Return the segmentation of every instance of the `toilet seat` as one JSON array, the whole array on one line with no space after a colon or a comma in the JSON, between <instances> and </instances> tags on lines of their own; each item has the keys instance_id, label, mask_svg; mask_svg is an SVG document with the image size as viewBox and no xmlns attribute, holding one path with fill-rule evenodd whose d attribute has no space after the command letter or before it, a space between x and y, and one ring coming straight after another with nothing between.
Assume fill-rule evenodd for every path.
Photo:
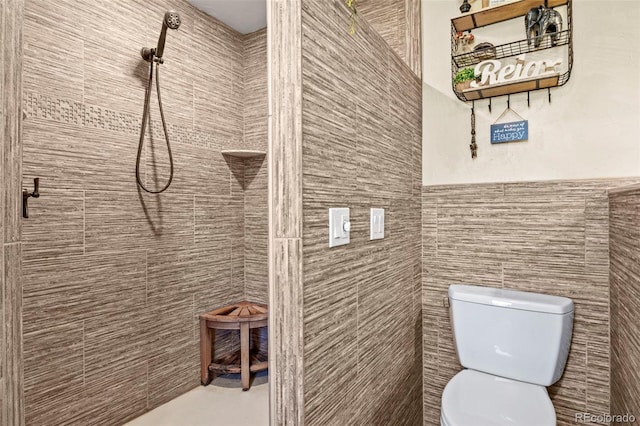
<instances>
[{"instance_id":1,"label":"toilet seat","mask_svg":"<svg viewBox=\"0 0 640 426\"><path fill-rule=\"evenodd\" d=\"M447 426L556 426L555 410L545 387L495 376L467 369L460 372L450 380L446 386L442 396L442 405L441 424Z\"/></svg>"}]
</instances>

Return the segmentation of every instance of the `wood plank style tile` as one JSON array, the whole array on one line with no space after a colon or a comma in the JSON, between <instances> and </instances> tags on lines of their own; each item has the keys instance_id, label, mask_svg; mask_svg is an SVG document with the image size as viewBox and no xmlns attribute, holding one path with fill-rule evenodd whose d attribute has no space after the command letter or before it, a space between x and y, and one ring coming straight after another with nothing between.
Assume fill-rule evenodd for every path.
<instances>
[{"instance_id":1,"label":"wood plank style tile","mask_svg":"<svg viewBox=\"0 0 640 426\"><path fill-rule=\"evenodd\" d=\"M408 66L419 78L422 72L421 53L421 14L420 1L414 0L361 0L358 4L358 11L384 39L389 46Z\"/></svg>"},{"instance_id":2,"label":"wood plank style tile","mask_svg":"<svg viewBox=\"0 0 640 426\"><path fill-rule=\"evenodd\" d=\"M278 199L271 206L272 210L270 230L274 238L301 238L302 224L301 209L302 183L301 179L302 163L302 91L301 40L302 25L300 17L301 1L288 2L287 1L268 2L270 19L268 29L272 45L268 46L270 53L270 101L269 108L270 118L269 153L270 193Z\"/></svg>"},{"instance_id":3,"label":"wood plank style tile","mask_svg":"<svg viewBox=\"0 0 640 426\"><path fill-rule=\"evenodd\" d=\"M8 425L24 425L25 408L24 403L24 375L23 340L22 336L23 328L23 307L21 267L21 243L4 244L3 251L3 265L4 287L3 291L4 305L3 334L5 340L2 366L4 387L2 400L3 404L3 421Z\"/></svg>"},{"instance_id":4,"label":"wood plank style tile","mask_svg":"<svg viewBox=\"0 0 640 426\"><path fill-rule=\"evenodd\" d=\"M89 3L77 1L71 5L83 27L83 55L85 59L83 68L84 82L84 101L88 104L119 111L141 114L143 109L144 93L148 69L148 64L140 56L131 53L139 52L142 47L152 45L156 30L151 31L145 18L149 9L140 2L108 2ZM106 22L118 23L115 25L105 25ZM103 59L106 54L109 60Z\"/></svg>"},{"instance_id":5,"label":"wood plank style tile","mask_svg":"<svg viewBox=\"0 0 640 426\"><path fill-rule=\"evenodd\" d=\"M37 424L37 422L50 422L50 424L59 424L74 411L73 404L69 404L70 398L81 397L81 392L84 381L83 342L83 321L50 321L46 327L37 327L30 330L25 330L25 393L26 415L27 424Z\"/></svg>"},{"instance_id":6,"label":"wood plank style tile","mask_svg":"<svg viewBox=\"0 0 640 426\"><path fill-rule=\"evenodd\" d=\"M252 159L244 159L244 209L245 213L244 270L245 299L262 303L268 303L268 234L269 230L268 209L268 160L265 156ZM267 152L268 145L268 98L267 93L268 85L267 30L263 29L244 36L243 42L244 54L244 93L244 126L243 131L245 148Z\"/></svg>"},{"instance_id":7,"label":"wood plank style tile","mask_svg":"<svg viewBox=\"0 0 640 426\"><path fill-rule=\"evenodd\" d=\"M2 194L4 243L20 242L21 227L21 193L22 157L22 128L23 124L22 105L23 39L23 0L12 0L3 5L2 42L3 74L1 105L3 121L2 132L3 147L2 164L3 179Z\"/></svg>"},{"instance_id":8,"label":"wood plank style tile","mask_svg":"<svg viewBox=\"0 0 640 426\"><path fill-rule=\"evenodd\" d=\"M302 0L275 0L267 2L267 25L269 84L268 109L269 114L268 141L269 269L269 294L270 314L269 319L270 343L269 347L270 391L270 423L295 426L305 424L304 379L304 365L302 241L302 66Z\"/></svg>"},{"instance_id":9,"label":"wood plank style tile","mask_svg":"<svg viewBox=\"0 0 640 426\"><path fill-rule=\"evenodd\" d=\"M41 197L37 199L31 199L29 206L29 219L23 223L23 261L68 256L80 255L84 254L84 195L83 191L47 189L41 192Z\"/></svg>"},{"instance_id":10,"label":"wood plank style tile","mask_svg":"<svg viewBox=\"0 0 640 426\"><path fill-rule=\"evenodd\" d=\"M270 422L285 425L305 425L304 379L302 372L304 367L303 328L304 315L300 308L303 304L302 273L302 242L298 239L270 238L270 306L269 327L271 340L269 348L270 390Z\"/></svg>"},{"instance_id":11,"label":"wood plank style tile","mask_svg":"<svg viewBox=\"0 0 640 426\"><path fill-rule=\"evenodd\" d=\"M23 260L24 302L23 320L26 333L46 327L49 321L62 323L67 322L76 322L91 318L103 318L126 309L136 311L145 306L146 276L145 251L115 251L110 253L27 260Z\"/></svg>"},{"instance_id":12,"label":"wood plank style tile","mask_svg":"<svg viewBox=\"0 0 640 426\"><path fill-rule=\"evenodd\" d=\"M21 259L22 255L21 230L22 126L23 116L22 109L24 0L8 0L0 3L0 118L0 231L0 297L2 325L0 337L0 421L2 425L20 426L25 425L22 322L22 292Z\"/></svg>"},{"instance_id":13,"label":"wood plank style tile","mask_svg":"<svg viewBox=\"0 0 640 426\"><path fill-rule=\"evenodd\" d=\"M174 175L170 192L188 194L229 195L235 176L222 154L218 151L194 145L178 143L174 141L172 145L172 153L174 164ZM145 148L146 155L145 186L154 191L162 189L166 184L170 175L170 166L164 138L160 136L149 139ZM131 172L129 164L128 171L128 177L130 181Z\"/></svg>"},{"instance_id":14,"label":"wood plank style tile","mask_svg":"<svg viewBox=\"0 0 640 426\"><path fill-rule=\"evenodd\" d=\"M612 193L609 198L610 206L610 236L611 267L610 271L611 291L611 349L610 353L611 371L611 413L615 415L635 414L640 412L640 203L640 189ZM602 351L598 341L594 341L591 346L602 364L608 359L606 352ZM601 404L602 398L608 396L594 392L587 395L590 399ZM602 378L591 376L587 378L594 388L602 383Z\"/></svg>"},{"instance_id":15,"label":"wood plank style tile","mask_svg":"<svg viewBox=\"0 0 640 426\"><path fill-rule=\"evenodd\" d=\"M135 161L136 147L129 135L119 134L99 129L82 129L72 124L60 123L53 123L44 120L28 118L25 122L24 141L24 187L33 187L33 178L40 177L43 197L47 197L47 189L112 189L136 191L135 179L132 179L132 163L123 162L121 158L129 158ZM39 200L31 200L32 204L37 205Z\"/></svg>"},{"instance_id":16,"label":"wood plank style tile","mask_svg":"<svg viewBox=\"0 0 640 426\"><path fill-rule=\"evenodd\" d=\"M245 270L245 291L246 299L263 303L268 303L268 234L269 230L268 209L268 160L263 158L245 160L244 218L245 234L245 250L244 254Z\"/></svg>"},{"instance_id":17,"label":"wood plank style tile","mask_svg":"<svg viewBox=\"0 0 640 426\"><path fill-rule=\"evenodd\" d=\"M628 183L629 179L607 180L533 182L423 187L422 203L423 290L424 424L438 424L440 416L440 398L447 381L461 369L456 356L447 308L442 305L450 284L461 283L508 288L570 297L576 303L572 346L565 372L561 380L549 389L561 425L574 424L576 412L608 413L610 400L609 385L613 383L615 373L609 374L609 232L610 219L606 188ZM611 347L619 347L614 342L612 333ZM612 296L612 320L614 309Z\"/></svg>"},{"instance_id":18,"label":"wood plank style tile","mask_svg":"<svg viewBox=\"0 0 640 426\"><path fill-rule=\"evenodd\" d=\"M414 425L421 423L422 371L421 330L421 299L420 192L415 190L420 175L415 165L420 163L421 148L416 149L416 137L421 140L421 100L420 83L413 73L369 24L361 19L355 36L347 35L348 11L341 2L308 1L302 9L302 133L304 324L304 377L305 425L339 424L381 424ZM328 207L351 207L352 239L350 245L329 249L326 226ZM369 240L369 214L372 207L385 207L385 240Z\"/></svg>"},{"instance_id":19,"label":"wood plank style tile","mask_svg":"<svg viewBox=\"0 0 640 426\"><path fill-rule=\"evenodd\" d=\"M244 114L244 149L267 150L268 137L267 68L268 63L267 54L267 32L265 28L250 34L245 35L243 40L244 56L243 68L244 72L243 80L244 84L243 92Z\"/></svg>"},{"instance_id":20,"label":"wood plank style tile","mask_svg":"<svg viewBox=\"0 0 640 426\"><path fill-rule=\"evenodd\" d=\"M184 241L193 241L194 229L194 208L193 197L189 195L164 194L157 196L147 194L127 192L86 191L85 202L85 247L87 253L115 250L144 249L152 247L178 247L184 245Z\"/></svg>"},{"instance_id":21,"label":"wood plank style tile","mask_svg":"<svg viewBox=\"0 0 640 426\"><path fill-rule=\"evenodd\" d=\"M24 90L33 91L46 86L48 93L59 98L80 102L84 100L83 52L84 48L83 34L84 24L80 21L81 17L76 6L73 1L60 0L47 2L27 1L25 5L24 47L25 51L24 76Z\"/></svg>"},{"instance_id":22,"label":"wood plank style tile","mask_svg":"<svg viewBox=\"0 0 640 426\"><path fill-rule=\"evenodd\" d=\"M242 134L242 122L243 112L242 93L243 53L242 36L223 24L210 18L202 12L196 11L195 22L195 38L202 42L194 46L197 50L194 57L207 57L208 61L196 61L194 65L195 70L194 79L194 97L195 129L207 131L215 131L222 135L234 137ZM210 100L216 98L216 103Z\"/></svg>"}]
</instances>

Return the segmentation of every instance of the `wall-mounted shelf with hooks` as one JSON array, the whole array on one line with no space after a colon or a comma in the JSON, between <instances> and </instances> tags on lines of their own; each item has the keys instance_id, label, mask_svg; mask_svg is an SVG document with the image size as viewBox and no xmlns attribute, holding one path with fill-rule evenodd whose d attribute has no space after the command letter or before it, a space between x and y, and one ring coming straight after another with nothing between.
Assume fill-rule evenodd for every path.
<instances>
[{"instance_id":1,"label":"wall-mounted shelf with hooks","mask_svg":"<svg viewBox=\"0 0 640 426\"><path fill-rule=\"evenodd\" d=\"M550 76L528 80L520 80L514 83L498 84L487 87L476 89L468 89L461 92L461 94L466 101L470 101L508 95L515 93L519 93L551 88L559 86L561 75L554 75Z\"/></svg>"},{"instance_id":2,"label":"wall-mounted shelf with hooks","mask_svg":"<svg viewBox=\"0 0 640 426\"><path fill-rule=\"evenodd\" d=\"M511 58L514 63L518 59L522 61L529 54L538 60L555 58L540 58L542 52L553 49L554 55L560 52L564 57L561 70L555 69L551 72L525 74L509 81L499 82L474 88L460 88L453 84L453 91L461 101L471 101L561 86L567 83L570 77L573 63L572 30L572 0L520 0L508 4L483 9L474 13L467 14L451 19L451 26L452 35L451 42L452 83L459 71L465 68L474 67L481 62L489 59L498 61ZM551 8L566 6L566 20L563 30L556 33L553 40L549 34L545 35L537 47L529 40L523 39L495 46L491 45L489 55L486 51L457 53L458 47L457 37L463 32L526 16L531 9L542 5Z\"/></svg>"},{"instance_id":3,"label":"wall-mounted shelf with hooks","mask_svg":"<svg viewBox=\"0 0 640 426\"><path fill-rule=\"evenodd\" d=\"M469 13L452 19L452 24L456 32L461 32L475 29L526 15L530 9L543 5L550 8L561 6L568 4L571 0L521 0L507 4L486 8L474 13Z\"/></svg>"}]
</instances>

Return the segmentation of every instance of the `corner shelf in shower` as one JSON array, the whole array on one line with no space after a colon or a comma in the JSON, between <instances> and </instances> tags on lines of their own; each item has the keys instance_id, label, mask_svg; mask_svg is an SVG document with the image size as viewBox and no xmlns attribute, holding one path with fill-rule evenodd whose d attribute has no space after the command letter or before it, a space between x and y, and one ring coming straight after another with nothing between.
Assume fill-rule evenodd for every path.
<instances>
[{"instance_id":1,"label":"corner shelf in shower","mask_svg":"<svg viewBox=\"0 0 640 426\"><path fill-rule=\"evenodd\" d=\"M225 150L221 151L222 155L240 158L244 159L265 156L266 152L265 151L251 150Z\"/></svg>"}]
</instances>

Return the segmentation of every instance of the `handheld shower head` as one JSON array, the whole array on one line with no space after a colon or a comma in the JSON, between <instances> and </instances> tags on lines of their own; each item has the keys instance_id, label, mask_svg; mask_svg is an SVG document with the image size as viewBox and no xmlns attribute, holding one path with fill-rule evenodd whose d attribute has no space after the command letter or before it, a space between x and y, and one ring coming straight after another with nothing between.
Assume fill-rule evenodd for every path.
<instances>
[{"instance_id":1,"label":"handheld shower head","mask_svg":"<svg viewBox=\"0 0 640 426\"><path fill-rule=\"evenodd\" d=\"M181 23L181 21L180 17L178 13L174 11L167 11L164 16L164 24L169 28L174 30L178 29Z\"/></svg>"},{"instance_id":2,"label":"handheld shower head","mask_svg":"<svg viewBox=\"0 0 640 426\"><path fill-rule=\"evenodd\" d=\"M155 50L148 48L143 48L141 52L142 57L149 62L155 60L161 62L165 45L166 35L167 29L177 30L181 24L181 20L179 14L175 11L167 11L164 16L162 28L158 41L157 46Z\"/></svg>"},{"instance_id":3,"label":"handheld shower head","mask_svg":"<svg viewBox=\"0 0 640 426\"><path fill-rule=\"evenodd\" d=\"M162 59L165 44L165 40L166 36L167 28L174 30L178 29L181 23L180 17L178 13L174 11L167 11L164 16L163 24L160 36L158 42L155 55L158 59Z\"/></svg>"}]
</instances>

